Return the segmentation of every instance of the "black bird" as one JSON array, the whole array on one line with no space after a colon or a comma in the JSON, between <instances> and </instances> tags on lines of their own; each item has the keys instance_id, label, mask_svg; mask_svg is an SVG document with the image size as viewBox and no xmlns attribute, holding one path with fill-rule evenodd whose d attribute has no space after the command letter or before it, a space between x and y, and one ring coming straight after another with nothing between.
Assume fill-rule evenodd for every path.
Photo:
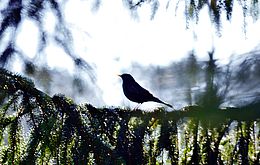
<instances>
[{"instance_id":1,"label":"black bird","mask_svg":"<svg viewBox=\"0 0 260 165\"><path fill-rule=\"evenodd\" d=\"M130 74L121 74L123 75L118 75L122 78L123 82L123 86L122 84L123 90L123 91L126 97L130 100L134 102L140 103L141 104L145 102L152 101L164 104L172 108L173 108L173 106L164 102L153 96L150 92L139 85Z\"/></svg>"}]
</instances>

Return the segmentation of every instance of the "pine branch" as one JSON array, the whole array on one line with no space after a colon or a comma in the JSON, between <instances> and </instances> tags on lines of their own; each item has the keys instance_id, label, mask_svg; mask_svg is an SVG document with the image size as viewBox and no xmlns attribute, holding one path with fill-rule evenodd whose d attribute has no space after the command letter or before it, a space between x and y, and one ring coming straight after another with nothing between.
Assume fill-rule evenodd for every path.
<instances>
[{"instance_id":1,"label":"pine branch","mask_svg":"<svg viewBox=\"0 0 260 165\"><path fill-rule=\"evenodd\" d=\"M242 154L244 162L250 159L257 160L251 155L259 155L254 147L248 147L253 143L259 143L258 137L252 141L249 135L252 130L246 130L246 136L242 136L238 133L234 135L236 140L230 136L230 127L238 122L258 122L260 117L260 102L256 102L245 106L235 108L231 107L220 109L210 109L200 106L188 106L181 109L169 112L165 111L164 108L158 108L150 112L120 108L97 108L89 104L81 105L75 104L72 99L67 98L63 95L55 95L52 97L37 89L31 81L21 76L11 73L5 69L0 69L0 90L1 94L0 115L0 126L1 140L0 142L3 146L6 138L5 132L8 132L9 138L8 145L11 149L9 152L7 148L0 149L0 163L11 162L15 162L23 164L35 164L46 161L56 161L57 164L66 164L70 163L83 164L93 161L98 164L112 164L122 163L124 164L137 162L142 163L157 163L157 157L161 156L165 150L168 151L168 156L172 163L178 164L178 162L186 163L190 160L199 163L209 161L212 155L211 163L217 162L223 164L229 160L236 162L232 157L222 157L221 146L234 147L233 151L235 155L241 155L242 151L251 151L248 155ZM185 150L179 148L182 143L178 133L183 133L185 130L185 138L189 140L196 139L193 143L186 141ZM28 132L21 132L17 126L22 124L21 120L25 121L29 128ZM27 143L20 143L18 139L29 132ZM204 145L207 149L208 157L202 156L205 152L199 149ZM235 146L221 143L228 140L233 141ZM195 127L190 121L197 120ZM194 152L186 152L188 150L194 148ZM187 125L183 129L181 125ZM199 156L200 158L195 160L194 158ZM235 127L240 128L240 124ZM8 131L8 127L13 128ZM239 150L235 149L239 146Z\"/></svg>"}]
</instances>

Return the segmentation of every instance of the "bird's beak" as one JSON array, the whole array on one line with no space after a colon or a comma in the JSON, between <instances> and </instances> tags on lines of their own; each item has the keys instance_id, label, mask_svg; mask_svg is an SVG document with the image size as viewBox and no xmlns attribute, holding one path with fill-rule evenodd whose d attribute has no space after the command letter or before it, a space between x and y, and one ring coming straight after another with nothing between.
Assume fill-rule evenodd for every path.
<instances>
[{"instance_id":1,"label":"bird's beak","mask_svg":"<svg viewBox=\"0 0 260 165\"><path fill-rule=\"evenodd\" d=\"M120 73L119 75L118 73L117 76L121 77Z\"/></svg>"}]
</instances>

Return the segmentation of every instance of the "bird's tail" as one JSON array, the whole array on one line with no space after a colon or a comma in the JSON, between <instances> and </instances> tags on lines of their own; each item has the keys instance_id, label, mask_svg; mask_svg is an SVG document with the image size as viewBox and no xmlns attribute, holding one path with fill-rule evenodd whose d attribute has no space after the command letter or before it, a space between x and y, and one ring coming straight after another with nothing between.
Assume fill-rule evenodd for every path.
<instances>
[{"instance_id":1,"label":"bird's tail","mask_svg":"<svg viewBox=\"0 0 260 165\"><path fill-rule=\"evenodd\" d=\"M173 108L173 106L158 99L159 98L154 98L154 101L160 103L161 103L169 107Z\"/></svg>"}]
</instances>

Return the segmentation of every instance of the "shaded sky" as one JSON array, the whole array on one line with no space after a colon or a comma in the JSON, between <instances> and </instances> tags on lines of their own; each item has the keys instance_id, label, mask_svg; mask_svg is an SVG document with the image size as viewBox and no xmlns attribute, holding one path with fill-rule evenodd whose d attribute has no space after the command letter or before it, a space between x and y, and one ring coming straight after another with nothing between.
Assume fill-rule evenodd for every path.
<instances>
[{"instance_id":1,"label":"shaded sky","mask_svg":"<svg viewBox=\"0 0 260 165\"><path fill-rule=\"evenodd\" d=\"M166 10L166 2L161 1L160 6L153 20L150 20L151 13L149 4L144 5L139 10L139 17L132 17L129 11L124 8L122 1L118 1L111 3L107 1L102 1L100 8L96 11L92 10L92 1L73 0L68 2L64 7L65 11L65 20L72 31L74 47L75 53L80 56L93 65L97 74L97 83L103 92L103 98L106 105L119 105L122 101L121 80L115 75L122 72L128 72L128 69L134 61L148 67L149 64L160 65L168 65L173 61L180 60L186 56L191 50L195 50L197 56L201 59L207 59L207 54L214 46L216 58L223 63L227 63L231 54L241 54L249 51L256 47L259 43L260 33L256 31L260 28L260 21L253 22L250 17L246 18L247 24L246 34L244 33L242 12L235 0L234 4L233 17L231 22L223 21L221 31L221 36L217 33L215 27L211 22L206 8L201 11L198 24L190 22L187 30L184 12L184 2L180 1L177 11L175 3L171 3ZM17 39L18 44L29 57L33 57L36 53L37 45L37 29L34 23L29 20L23 22L22 30ZM45 51L48 58L48 63L50 67L55 67L66 68L71 72L75 72L73 63L63 50L49 40L49 45ZM45 28L50 33L54 33L55 23L55 18L51 12L44 16L46 20ZM128 100L123 100L124 104L128 104ZM222 20L225 20L225 13ZM150 84L142 84L148 86Z\"/></svg>"}]
</instances>

